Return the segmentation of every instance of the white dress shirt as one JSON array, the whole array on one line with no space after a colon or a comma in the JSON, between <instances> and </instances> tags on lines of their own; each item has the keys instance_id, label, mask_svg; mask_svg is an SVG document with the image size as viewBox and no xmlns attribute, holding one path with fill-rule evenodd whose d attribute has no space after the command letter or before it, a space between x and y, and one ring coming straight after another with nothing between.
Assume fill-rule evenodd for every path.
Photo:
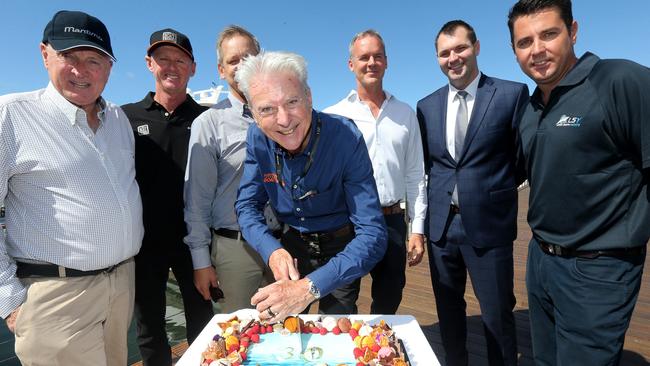
<instances>
[{"instance_id":1,"label":"white dress shirt","mask_svg":"<svg viewBox=\"0 0 650 366\"><path fill-rule=\"evenodd\" d=\"M455 131L457 114L459 107L459 98L456 97L459 90L449 83L449 89L447 105L446 120L446 143L447 149L452 157L456 160L455 147ZM468 93L465 99L467 103L468 121L471 121L471 118L478 88L478 84L480 79L481 73L479 72L477 77L463 90Z\"/></svg>"},{"instance_id":2,"label":"white dress shirt","mask_svg":"<svg viewBox=\"0 0 650 366\"><path fill-rule=\"evenodd\" d=\"M0 202L5 201L7 236L0 235L0 316L5 317L25 300L26 289L15 276L15 261L45 262L80 270L93 270L108 267L134 256L139 251L143 234L141 199L135 177L134 152L134 139L128 119L118 106L100 100L100 126L94 133L88 125L85 112L66 100L50 83L47 88L27 93L11 94L0 97Z\"/></svg>"},{"instance_id":3,"label":"white dress shirt","mask_svg":"<svg viewBox=\"0 0 650 366\"><path fill-rule=\"evenodd\" d=\"M352 120L363 134L373 166L374 176L378 191L381 205L385 208L406 199L408 216L411 220L411 232L420 234L424 233L424 221L427 207L422 144L419 126L416 115L412 108L385 91L386 97L379 111L377 118L374 117L368 105L361 101L356 91L352 90L347 97L331 107L326 108L323 112L341 115Z\"/></svg>"}]
</instances>

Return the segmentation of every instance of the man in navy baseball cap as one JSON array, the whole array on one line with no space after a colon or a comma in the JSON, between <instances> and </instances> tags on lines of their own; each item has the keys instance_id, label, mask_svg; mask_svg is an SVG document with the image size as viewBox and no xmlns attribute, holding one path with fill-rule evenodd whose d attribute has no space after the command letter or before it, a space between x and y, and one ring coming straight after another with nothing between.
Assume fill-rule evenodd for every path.
<instances>
[{"instance_id":1,"label":"man in navy baseball cap","mask_svg":"<svg viewBox=\"0 0 650 366\"><path fill-rule=\"evenodd\" d=\"M112 50L109 33L105 25L98 19L88 14L78 11L69 11L63 10L56 13L46 26L44 31L42 43L51 45L54 50L60 52L79 47L89 47L97 49L109 56L114 61L116 61Z\"/></svg>"},{"instance_id":2,"label":"man in navy baseball cap","mask_svg":"<svg viewBox=\"0 0 650 366\"><path fill-rule=\"evenodd\" d=\"M119 107L101 96L109 78L114 59L106 26L95 18L82 12L58 11L45 28L39 49L50 80L44 89L0 96L0 138L3 142L0 155L0 201L4 200L7 210L7 235L0 235L0 314L10 331L15 333L15 352L22 365L83 366L125 366L128 358L127 335L133 312L135 293L135 264L133 258L139 251L144 233L141 198L135 176L134 139L127 116Z\"/></svg>"}]
</instances>

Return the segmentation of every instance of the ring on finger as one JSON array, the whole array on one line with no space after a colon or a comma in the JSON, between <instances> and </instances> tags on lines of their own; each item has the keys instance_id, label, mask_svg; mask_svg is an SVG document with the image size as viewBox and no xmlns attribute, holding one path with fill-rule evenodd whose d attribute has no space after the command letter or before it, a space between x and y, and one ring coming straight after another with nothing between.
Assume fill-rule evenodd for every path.
<instances>
[{"instance_id":1,"label":"ring on finger","mask_svg":"<svg viewBox=\"0 0 650 366\"><path fill-rule=\"evenodd\" d=\"M272 311L271 307L268 307L266 311L268 315L272 318L276 317L278 315Z\"/></svg>"}]
</instances>

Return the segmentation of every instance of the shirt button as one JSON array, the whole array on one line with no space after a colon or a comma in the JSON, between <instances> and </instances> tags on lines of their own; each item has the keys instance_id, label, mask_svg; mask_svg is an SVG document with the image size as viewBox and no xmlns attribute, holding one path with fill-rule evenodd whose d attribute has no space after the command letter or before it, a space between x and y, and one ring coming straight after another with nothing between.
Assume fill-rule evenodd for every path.
<instances>
[{"instance_id":1,"label":"shirt button","mask_svg":"<svg viewBox=\"0 0 650 366\"><path fill-rule=\"evenodd\" d=\"M306 218L302 217L301 216L300 221L305 221L305 219Z\"/></svg>"},{"instance_id":2,"label":"shirt button","mask_svg":"<svg viewBox=\"0 0 650 366\"><path fill-rule=\"evenodd\" d=\"M168 114L170 113L166 112L164 114L166 117L170 115Z\"/></svg>"},{"instance_id":3,"label":"shirt button","mask_svg":"<svg viewBox=\"0 0 650 366\"><path fill-rule=\"evenodd\" d=\"M297 209L296 207L296 211L299 212L301 211L301 208L298 207Z\"/></svg>"},{"instance_id":4,"label":"shirt button","mask_svg":"<svg viewBox=\"0 0 650 366\"><path fill-rule=\"evenodd\" d=\"M297 184L294 184L293 187L293 189L297 189L298 188Z\"/></svg>"}]
</instances>

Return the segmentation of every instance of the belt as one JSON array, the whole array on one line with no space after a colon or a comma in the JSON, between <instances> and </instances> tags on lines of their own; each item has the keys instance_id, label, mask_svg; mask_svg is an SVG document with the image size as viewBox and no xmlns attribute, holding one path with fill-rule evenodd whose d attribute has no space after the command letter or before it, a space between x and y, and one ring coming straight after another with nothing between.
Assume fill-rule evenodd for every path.
<instances>
[{"instance_id":1,"label":"belt","mask_svg":"<svg viewBox=\"0 0 650 366\"><path fill-rule=\"evenodd\" d=\"M450 204L450 212L454 213L455 214L460 214L460 208L457 206L453 204Z\"/></svg>"},{"instance_id":2,"label":"belt","mask_svg":"<svg viewBox=\"0 0 650 366\"><path fill-rule=\"evenodd\" d=\"M351 239L354 235L354 228L352 224L349 223L338 229L327 232L301 233L293 227L286 225L288 227L288 231L297 236L307 245L303 248L310 258L318 260L325 261L339 252L347 245L347 241L344 243L335 241L341 239Z\"/></svg>"},{"instance_id":3,"label":"belt","mask_svg":"<svg viewBox=\"0 0 650 366\"><path fill-rule=\"evenodd\" d=\"M296 229L290 226L289 225L289 230L300 236L300 238L307 242L319 243L323 243L348 236L354 232L353 225L351 224L347 224L342 227L333 231L325 232L303 233L300 232Z\"/></svg>"},{"instance_id":4,"label":"belt","mask_svg":"<svg viewBox=\"0 0 650 366\"><path fill-rule=\"evenodd\" d=\"M404 211L401 207L400 202L398 202L390 206L382 207L382 213L385 215L400 214L404 212Z\"/></svg>"},{"instance_id":5,"label":"belt","mask_svg":"<svg viewBox=\"0 0 650 366\"><path fill-rule=\"evenodd\" d=\"M231 239L235 240L239 240L243 238L240 231L221 228L219 229L211 229L212 232L217 235Z\"/></svg>"},{"instance_id":6,"label":"belt","mask_svg":"<svg viewBox=\"0 0 650 366\"><path fill-rule=\"evenodd\" d=\"M640 246L629 248L625 248L601 250L578 250L567 248L554 244L552 244L537 240L538 243L541 249L545 254L563 257L574 257L590 259L594 259L601 256L616 257L624 257L641 255L645 255L646 251L646 246Z\"/></svg>"},{"instance_id":7,"label":"belt","mask_svg":"<svg viewBox=\"0 0 650 366\"><path fill-rule=\"evenodd\" d=\"M132 260L132 257L115 265L100 269L85 271L68 268L53 264L39 264L20 262L16 262L17 266L16 275L19 278L57 278L76 277L93 276L101 274L109 274L121 265Z\"/></svg>"}]
</instances>

